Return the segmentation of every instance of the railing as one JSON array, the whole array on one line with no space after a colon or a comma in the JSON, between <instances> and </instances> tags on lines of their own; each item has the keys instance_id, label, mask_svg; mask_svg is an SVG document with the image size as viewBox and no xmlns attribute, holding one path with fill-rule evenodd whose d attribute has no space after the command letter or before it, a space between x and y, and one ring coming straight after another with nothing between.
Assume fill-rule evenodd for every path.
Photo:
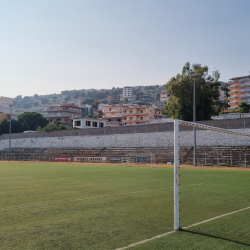
<instances>
[{"instance_id":1,"label":"railing","mask_svg":"<svg viewBox=\"0 0 250 250\"><path fill-rule=\"evenodd\" d=\"M116 111L120 112L123 110L121 109L113 109L105 111L108 112L118 112Z\"/></svg>"},{"instance_id":2,"label":"railing","mask_svg":"<svg viewBox=\"0 0 250 250\"><path fill-rule=\"evenodd\" d=\"M236 96L231 96L233 97L229 97L229 99L236 99L238 97Z\"/></svg>"},{"instance_id":3,"label":"railing","mask_svg":"<svg viewBox=\"0 0 250 250\"><path fill-rule=\"evenodd\" d=\"M230 94L237 93L236 89L235 91L232 91L228 93ZM239 91L242 92L244 91Z\"/></svg>"},{"instance_id":4,"label":"railing","mask_svg":"<svg viewBox=\"0 0 250 250\"><path fill-rule=\"evenodd\" d=\"M234 86L229 86L229 88L237 88L237 85L232 85Z\"/></svg>"},{"instance_id":5,"label":"railing","mask_svg":"<svg viewBox=\"0 0 250 250\"><path fill-rule=\"evenodd\" d=\"M80 118L81 116L82 115L68 114L47 114L47 117L54 117L69 118Z\"/></svg>"},{"instance_id":6,"label":"railing","mask_svg":"<svg viewBox=\"0 0 250 250\"><path fill-rule=\"evenodd\" d=\"M229 102L229 104L237 104L239 102L235 101L233 102Z\"/></svg>"}]
</instances>

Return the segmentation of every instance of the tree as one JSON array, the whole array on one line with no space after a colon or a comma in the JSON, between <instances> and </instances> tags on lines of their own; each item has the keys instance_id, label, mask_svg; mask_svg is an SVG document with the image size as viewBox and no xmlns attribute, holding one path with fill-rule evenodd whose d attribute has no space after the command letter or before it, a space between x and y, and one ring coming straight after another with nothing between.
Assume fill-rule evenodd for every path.
<instances>
[{"instance_id":1,"label":"tree","mask_svg":"<svg viewBox=\"0 0 250 250\"><path fill-rule=\"evenodd\" d=\"M46 127L38 129L38 131L43 131L47 132L57 130L66 130L67 128L66 126L59 121L55 121L52 123L47 125Z\"/></svg>"},{"instance_id":2,"label":"tree","mask_svg":"<svg viewBox=\"0 0 250 250\"><path fill-rule=\"evenodd\" d=\"M26 126L27 126L27 130L34 130L34 132L37 128L41 127L41 128L45 127L48 123L48 122L47 118L43 117L40 113L34 112L24 112L24 113L19 115L18 117L18 121L19 121Z\"/></svg>"},{"instance_id":3,"label":"tree","mask_svg":"<svg viewBox=\"0 0 250 250\"><path fill-rule=\"evenodd\" d=\"M177 76L171 78L165 87L167 91L171 96L168 103L165 106L167 113L171 115L175 119L179 119L189 121L193 121L193 87L194 81L191 75L200 74L200 75L195 77L196 89L196 120L207 120L211 119L211 116L216 114L219 110L215 110L214 101L219 99L219 85L218 79L215 79L208 74L208 67L206 66L202 67L201 64L193 64L191 68L189 61L184 66L181 74L177 74Z\"/></svg>"},{"instance_id":4,"label":"tree","mask_svg":"<svg viewBox=\"0 0 250 250\"><path fill-rule=\"evenodd\" d=\"M27 131L27 126L19 121L15 120L11 120L11 133L21 133L25 131L26 129ZM3 134L8 134L9 132L10 121L7 121L6 119L4 120L0 123L0 135Z\"/></svg>"},{"instance_id":5,"label":"tree","mask_svg":"<svg viewBox=\"0 0 250 250\"><path fill-rule=\"evenodd\" d=\"M244 101L245 102L241 102L239 106L240 107L240 111L243 113L249 113L250 108L250 104L249 104Z\"/></svg>"},{"instance_id":6,"label":"tree","mask_svg":"<svg viewBox=\"0 0 250 250\"><path fill-rule=\"evenodd\" d=\"M101 103L99 101L95 101L95 102L91 104L94 109L97 110L98 109L98 105Z\"/></svg>"},{"instance_id":7,"label":"tree","mask_svg":"<svg viewBox=\"0 0 250 250\"><path fill-rule=\"evenodd\" d=\"M42 98L41 101L42 104L46 104L50 101L46 98Z\"/></svg>"}]
</instances>

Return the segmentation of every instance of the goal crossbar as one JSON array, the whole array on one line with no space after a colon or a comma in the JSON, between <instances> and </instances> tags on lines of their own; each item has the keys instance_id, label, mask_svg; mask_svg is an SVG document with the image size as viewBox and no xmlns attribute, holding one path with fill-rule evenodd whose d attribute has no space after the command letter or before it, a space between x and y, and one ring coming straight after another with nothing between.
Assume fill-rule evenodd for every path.
<instances>
[{"instance_id":1,"label":"goal crossbar","mask_svg":"<svg viewBox=\"0 0 250 250\"><path fill-rule=\"evenodd\" d=\"M181 229L180 224L180 159L180 155L179 134L179 125L187 126L195 128L197 128L219 132L237 135L244 136L250 136L250 134L237 132L235 131L225 129L211 126L207 125L190 122L185 121L176 119L175 121L174 119L174 228L175 230L179 230Z\"/></svg>"}]
</instances>

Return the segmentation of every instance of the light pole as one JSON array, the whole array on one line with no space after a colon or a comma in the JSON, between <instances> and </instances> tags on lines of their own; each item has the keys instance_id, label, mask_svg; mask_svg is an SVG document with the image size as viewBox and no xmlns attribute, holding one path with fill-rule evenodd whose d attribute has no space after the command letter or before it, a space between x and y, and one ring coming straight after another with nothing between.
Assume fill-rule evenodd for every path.
<instances>
[{"instance_id":1,"label":"light pole","mask_svg":"<svg viewBox=\"0 0 250 250\"><path fill-rule=\"evenodd\" d=\"M10 158L11 146L11 116L12 106L15 104L9 104L10 108L10 119L9 134L9 148L8 155L8 159L10 162Z\"/></svg>"},{"instance_id":2,"label":"light pole","mask_svg":"<svg viewBox=\"0 0 250 250\"><path fill-rule=\"evenodd\" d=\"M199 73L195 74L191 74L190 76L194 78L193 91L193 121L195 124L196 120L196 98L195 87L196 89L195 84L195 77L202 75L200 74L202 73ZM193 165L196 166L197 166L197 162L196 145L196 129L195 127L193 128L194 134L194 152Z\"/></svg>"}]
</instances>

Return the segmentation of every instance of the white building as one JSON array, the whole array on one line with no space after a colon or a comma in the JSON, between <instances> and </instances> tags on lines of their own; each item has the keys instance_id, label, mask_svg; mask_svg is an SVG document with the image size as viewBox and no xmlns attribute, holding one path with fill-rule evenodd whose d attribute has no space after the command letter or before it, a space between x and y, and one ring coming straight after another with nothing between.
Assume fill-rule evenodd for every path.
<instances>
[{"instance_id":1,"label":"white building","mask_svg":"<svg viewBox=\"0 0 250 250\"><path fill-rule=\"evenodd\" d=\"M106 127L105 126L105 121L104 119L90 118L77 118L73 119L73 127L81 129L96 128Z\"/></svg>"},{"instance_id":2,"label":"white building","mask_svg":"<svg viewBox=\"0 0 250 250\"><path fill-rule=\"evenodd\" d=\"M226 96L226 91L219 90L220 94L219 99L219 101L224 102L228 99L227 94Z\"/></svg>"},{"instance_id":3,"label":"white building","mask_svg":"<svg viewBox=\"0 0 250 250\"><path fill-rule=\"evenodd\" d=\"M160 93L160 102L168 102L170 95L166 93Z\"/></svg>"},{"instance_id":4,"label":"white building","mask_svg":"<svg viewBox=\"0 0 250 250\"><path fill-rule=\"evenodd\" d=\"M14 99L12 98L0 96L0 122L5 119L9 120L10 114L11 111L11 119L13 119L17 120L16 109L15 111L13 104L14 106Z\"/></svg>"},{"instance_id":5,"label":"white building","mask_svg":"<svg viewBox=\"0 0 250 250\"><path fill-rule=\"evenodd\" d=\"M133 87L132 87L127 86L123 88L123 98L128 98L129 99L133 97Z\"/></svg>"}]
</instances>

